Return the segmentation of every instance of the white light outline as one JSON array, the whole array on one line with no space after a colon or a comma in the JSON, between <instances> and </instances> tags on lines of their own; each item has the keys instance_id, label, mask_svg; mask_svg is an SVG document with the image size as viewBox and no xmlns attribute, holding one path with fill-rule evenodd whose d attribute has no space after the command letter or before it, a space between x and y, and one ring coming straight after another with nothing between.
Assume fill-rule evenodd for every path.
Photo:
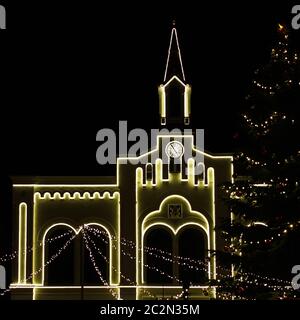
<instances>
[{"instance_id":1,"label":"white light outline","mask_svg":"<svg viewBox=\"0 0 300 320\"><path fill-rule=\"evenodd\" d=\"M96 225L105 230L109 237L109 285L115 285L117 286L119 284L114 284L112 280L112 270L113 272L112 263L113 265L112 260L113 255L112 250L112 238L111 234L107 228L103 225L99 223L86 223L88 224L84 224L84 226L91 226ZM119 253L117 253L118 259L117 258L118 262L117 264L118 266L118 281L120 281L119 277L120 271ZM118 241L118 247L119 249L119 245L120 241Z\"/></svg>"},{"instance_id":2,"label":"white light outline","mask_svg":"<svg viewBox=\"0 0 300 320\"><path fill-rule=\"evenodd\" d=\"M46 188L77 188L103 188L108 187L106 188L113 187L111 188L119 187L119 165L123 162L129 160L139 160L146 156L150 155L155 152L159 151L159 139L166 138L178 138L182 139L189 138L191 139L192 150L205 156L211 159L229 159L233 161L233 156L227 155L212 155L204 151L199 150L194 147L194 136L189 134L185 135L186 134L161 134L156 136L156 146L154 149L147 152L137 157L119 157L117 160L117 184L92 184L94 185L88 184L13 184L13 187L23 187ZM233 173L233 163L231 172ZM115 193L119 191L113 190ZM103 190L107 192L109 190Z\"/></svg>"},{"instance_id":3,"label":"white light outline","mask_svg":"<svg viewBox=\"0 0 300 320\"><path fill-rule=\"evenodd\" d=\"M108 199L114 199L118 197L119 193L118 191L114 191L112 196L110 192L106 191L101 196L100 192L90 192L86 191L82 192L76 191L72 194L69 192L60 192L56 191L52 196L50 192L44 192L43 194L40 192L34 192L35 200L87 200Z\"/></svg>"},{"instance_id":4,"label":"white light outline","mask_svg":"<svg viewBox=\"0 0 300 320\"><path fill-rule=\"evenodd\" d=\"M144 267L143 269L144 261L144 237L147 230L151 227L157 225L163 225L171 229L175 236L181 228L187 225L192 225L194 224L200 226L205 232L207 236L208 246L207 245L208 251L208 256L209 260L208 267L208 273L209 279L213 278L214 280L216 271L215 270L215 262L214 267L213 273L211 276L210 263L211 265L210 244L210 225L207 219L201 212L193 210L190 203L187 199L182 196L177 194L173 194L165 198L161 203L158 210L153 211L148 214L143 220L141 224L141 281L144 285ZM189 221L178 226L176 230L171 226L163 222L155 222L151 224L145 228L145 223L153 216L161 213L162 208L165 202L173 198L178 198L182 201L187 205L189 210L189 214L193 213L201 217L207 225L206 227L195 221ZM212 246L215 250L215 240L216 242L214 231L213 233L213 242ZM136 251L138 255L138 245ZM196 217L190 217L194 219ZM136 265L138 266L138 261ZM214 212L211 213L214 214ZM214 219L211 220L214 221Z\"/></svg>"},{"instance_id":5,"label":"white light outline","mask_svg":"<svg viewBox=\"0 0 300 320\"><path fill-rule=\"evenodd\" d=\"M157 140L156 147L152 150L138 157L119 158L117 163L131 159L140 159L143 157L148 156L155 152L159 151L159 139L164 138L190 138L191 142L192 150L201 154L211 159L221 160L226 159L231 161L230 169L231 181L233 181L233 156L227 155L211 155L206 152L199 150L194 147L194 135L188 135L177 134L169 135L170 134L163 135L157 135ZM139 257L139 238L138 217L139 209L138 190L140 186L144 186L142 177L143 171L141 167L136 168L136 181L135 185L136 189L136 251L136 257ZM210 181L213 182L212 195L212 208L213 222L215 227L215 188L214 181L215 183L214 170L211 166L207 170L208 177L209 176L207 184L198 182L199 186L209 187ZM161 183L165 181L169 181L169 178L163 180L162 173L162 159L157 158L155 163L156 177L156 184L152 183L153 186L159 185ZM136 281L139 285L139 278L140 270L138 262L138 259L136 259ZM213 259L214 265L212 277L214 280L216 276L216 259L214 255ZM214 238L213 247L214 251L216 247L215 230L213 230L213 236ZM181 179L184 181L188 181L188 177L187 179ZM210 269L208 274L211 275ZM210 268L210 262L209 265Z\"/></svg>"},{"instance_id":6,"label":"white light outline","mask_svg":"<svg viewBox=\"0 0 300 320\"><path fill-rule=\"evenodd\" d=\"M260 225L265 227L269 227L268 226L266 223L262 222L258 222L260 221L256 222L250 223L246 226L249 227L253 226L251 225L257 226L255 225Z\"/></svg>"},{"instance_id":7,"label":"white light outline","mask_svg":"<svg viewBox=\"0 0 300 320\"><path fill-rule=\"evenodd\" d=\"M157 138L156 147L152 150L144 154L137 157L118 158L118 165L120 161L121 162L129 160L140 160L144 157L149 156L154 153L158 151L159 151L159 139L168 138L173 138L182 140L183 139L191 139L190 143L192 151L193 151L211 159L220 160L225 160L223 159L231 160L231 167L230 169L231 181L233 181L233 156L227 155L212 155L204 151L199 150L194 147L194 137L193 135L189 135L175 134L171 135L167 134L165 135L161 134L163 135L159 135L155 138ZM161 174L162 167L161 169L162 162L162 159L158 158L157 158L155 163L156 177L159 170ZM160 179L156 179L156 183L152 183L152 187L158 185L157 181L163 182L171 180L168 178L162 178L162 174ZM209 183L202 183L204 184L197 182L199 183L194 183L194 186L209 186ZM181 181L187 181L190 179L186 178L182 178L181 176ZM203 162L203 164L205 170L205 165ZM143 184L144 187L147 184Z\"/></svg>"},{"instance_id":8,"label":"white light outline","mask_svg":"<svg viewBox=\"0 0 300 320\"><path fill-rule=\"evenodd\" d=\"M19 204L19 242L18 247L19 245L18 256L18 284L26 284L27 256L27 205L24 201ZM23 261L23 270L21 270L21 269L22 259ZM24 241L23 246L24 244L24 248L23 249L22 242ZM25 234L23 235L24 230Z\"/></svg>"},{"instance_id":9,"label":"white light outline","mask_svg":"<svg viewBox=\"0 0 300 320\"><path fill-rule=\"evenodd\" d=\"M119 191L115 191L111 196L109 192L106 189L102 196L101 196L99 192L95 192L91 193L86 191L82 192L81 191L82 195L77 191L73 193L72 197L69 192L55 192L52 197L49 192L45 192L43 197L40 192L34 192L34 219L33 234L36 235L36 218L37 220L36 203L37 201L62 200L69 200L74 201L83 200L112 200L117 201L117 210L116 225L118 236L120 236L120 196ZM36 253L36 245L35 236L34 236L33 249L34 252L33 257L33 270L35 270L37 261L40 259ZM116 252L116 257L117 263L116 269L120 270L120 241L118 241L118 252ZM116 281L120 283L120 277L119 272L115 277ZM42 248L42 259L44 259L44 248ZM37 281L33 277L33 283L35 284L41 281ZM112 271L110 271L110 277L112 277ZM112 235L109 232L110 240ZM68 223L61 223L64 224L68 226ZM83 188L87 185L82 185ZM44 285L44 279L42 279L43 283ZM72 227L73 231L76 230ZM39 185L35 186L39 188ZM97 225L97 222L93 223ZM110 247L112 245L110 241ZM106 228L103 226L104 230ZM118 174L118 167L117 172Z\"/></svg>"},{"instance_id":10,"label":"white light outline","mask_svg":"<svg viewBox=\"0 0 300 320\"><path fill-rule=\"evenodd\" d=\"M35 183L31 184L13 184L13 187L37 187L46 188L50 187L59 188L69 188L67 187L74 188L79 188L84 187L91 188L108 187L106 188L113 187L118 187L118 184L50 184L52 183L46 184L42 184Z\"/></svg>"},{"instance_id":11,"label":"white light outline","mask_svg":"<svg viewBox=\"0 0 300 320\"><path fill-rule=\"evenodd\" d=\"M76 236L80 233L83 227L81 226L77 229L76 229L72 226L70 224L64 223L57 223L53 224L46 229L43 235L42 242L42 283L39 285L44 286L45 282L44 284L45 278L44 280L45 274L45 240L48 232L52 229L58 226L64 226L69 228L73 230Z\"/></svg>"},{"instance_id":12,"label":"white light outline","mask_svg":"<svg viewBox=\"0 0 300 320\"><path fill-rule=\"evenodd\" d=\"M176 230L171 226L164 222L155 222L146 227L144 231L144 235L146 234L147 230L153 227L154 226L164 226L171 230L173 232L174 236L176 236L180 230L186 226L193 225L195 225L203 229L207 237L208 253L208 258L212 258L210 256L210 238L209 234L205 229L200 223L194 222L190 221L192 222L187 222L177 227ZM144 272L144 237L143 235L142 242L142 254L141 252L142 262L141 268L142 274L142 285L145 285ZM214 277L211 277L211 271L210 264L211 266L211 261L209 261L208 264L208 270L207 272L209 280L210 279Z\"/></svg>"},{"instance_id":13,"label":"white light outline","mask_svg":"<svg viewBox=\"0 0 300 320\"><path fill-rule=\"evenodd\" d=\"M180 142L176 140L168 142L165 148L165 151L168 156L169 157L175 159L181 158L183 155L185 150L183 144ZM168 151L168 148L173 144L179 144L181 148L182 151L181 152L179 156L175 157L171 156Z\"/></svg>"},{"instance_id":14,"label":"white light outline","mask_svg":"<svg viewBox=\"0 0 300 320\"><path fill-rule=\"evenodd\" d=\"M65 289L69 290L68 289L72 290L77 289L81 289L81 286L34 286L30 287L33 289L33 300L36 300L37 290L47 290L52 289L50 290ZM122 286L118 286L110 285L108 286L86 286L83 288L88 289L104 289L104 291L108 290L115 289L117 290L117 294L120 300L120 288L122 288Z\"/></svg>"},{"instance_id":15,"label":"white light outline","mask_svg":"<svg viewBox=\"0 0 300 320\"><path fill-rule=\"evenodd\" d=\"M83 227L81 226L77 229L76 229L72 226L70 224L64 223L56 223L48 227L44 233L42 241L42 267L43 265L42 272L42 282L41 286L45 287L45 241L47 234L51 229L56 227L59 226L65 226L73 230L76 235L77 235L82 231ZM83 225L86 226L98 226L106 231L109 237L109 285L117 285L119 284L114 284L112 280L112 238L111 234L108 229L108 228L101 224L96 222L90 222L92 223L87 223ZM119 251L117 254L118 268L118 270L120 270ZM119 274L118 277L119 279Z\"/></svg>"},{"instance_id":16,"label":"white light outline","mask_svg":"<svg viewBox=\"0 0 300 320\"><path fill-rule=\"evenodd\" d=\"M158 90L160 101L160 110L161 118L167 119L166 118L166 88L171 82L176 80L177 81L184 87L184 116L185 118L189 118L190 114L190 101L191 89L190 85L186 84L180 80L176 75L172 76L170 80L165 84L160 85ZM167 123L160 123L165 125Z\"/></svg>"},{"instance_id":17,"label":"white light outline","mask_svg":"<svg viewBox=\"0 0 300 320\"><path fill-rule=\"evenodd\" d=\"M137 157L120 157L117 159L117 163L119 166L120 162L122 164L127 163L128 159L129 161L131 160L135 161L140 160L144 157L151 155L151 154L156 152L159 151L159 139L164 138L181 138L181 139L186 137L189 138L193 138L193 135L171 134L173 135L167 134L161 134L156 136L156 146L154 149L147 152Z\"/></svg>"},{"instance_id":18,"label":"white light outline","mask_svg":"<svg viewBox=\"0 0 300 320\"><path fill-rule=\"evenodd\" d=\"M166 80L167 72L168 70L169 62L171 51L172 44L173 38L174 33L175 35L177 48L180 62L183 79L185 82L185 75L182 62L181 53L179 45L178 37L176 28L173 27L171 33L170 41L169 45L167 61L164 76L164 83Z\"/></svg>"},{"instance_id":19,"label":"white light outline","mask_svg":"<svg viewBox=\"0 0 300 320\"><path fill-rule=\"evenodd\" d=\"M89 188L112 188L119 187L119 167L122 161L131 159L136 160L151 154L159 150L159 139L164 138L191 138L192 151L193 150L211 159L231 159L231 179L233 182L233 162L232 164L233 157L228 155L212 155L200 150L196 149L193 144L194 138L193 135L171 134L173 135L165 134L167 135L161 134L157 136L157 143L156 148L148 152L137 157L117 158L117 184L15 184L12 186L16 187L53 188L74 188L78 187ZM162 179L162 160L158 158L156 160L155 166L157 181L157 183L161 183L170 179ZM136 223L137 253L138 251L139 238L138 235L138 220L137 222L138 214L138 185L137 181L138 175L136 174ZM93 196L89 195L88 197L87 193L91 194L91 192L84 191L85 196L78 195L80 199L84 199L88 198L90 199L94 199L98 198L98 193L94 191ZM55 195L49 197L66 199L68 192L64 192L63 196L59 196L60 194L59 192ZM139 269L137 265L136 276L136 281L138 284L139 276ZM109 198L114 198L116 192L119 196L119 191L115 191L111 197L109 194ZM118 218L120 221L120 201L119 206ZM213 210L215 210L215 204L212 202ZM139 166L136 170L143 170ZM42 193L36 192L37 196ZM36 211L35 204L34 206L34 212ZM104 195L99 198L105 198ZM120 264L120 260L118 256L119 265ZM35 265L35 261L33 261L33 265ZM208 184L204 185L208 187ZM120 224L118 229L120 230ZM106 189L105 191L109 193ZM34 229L34 234L36 232ZM35 230L35 223L34 228ZM214 193L214 187L213 190Z\"/></svg>"}]
</instances>

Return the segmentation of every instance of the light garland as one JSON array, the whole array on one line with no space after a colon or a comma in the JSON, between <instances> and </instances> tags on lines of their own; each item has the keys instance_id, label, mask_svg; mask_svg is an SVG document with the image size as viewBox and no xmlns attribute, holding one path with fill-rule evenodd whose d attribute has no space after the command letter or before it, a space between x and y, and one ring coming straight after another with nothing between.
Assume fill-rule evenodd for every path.
<instances>
[{"instance_id":1,"label":"light garland","mask_svg":"<svg viewBox=\"0 0 300 320\"><path fill-rule=\"evenodd\" d=\"M259 244L266 244L270 243L274 240L281 238L285 236L292 230L300 226L300 223L290 224L289 222L286 227L283 227L283 230L276 233L276 234L269 238L261 240L255 241L250 241L242 240L241 244L248 244L252 245Z\"/></svg>"},{"instance_id":2,"label":"light garland","mask_svg":"<svg viewBox=\"0 0 300 320\"><path fill-rule=\"evenodd\" d=\"M165 272L153 266L151 266L147 264L143 264L144 268L145 266L146 268L157 272L164 276L168 277L170 280L174 280L179 283L182 283L182 281L178 278L176 276L172 276ZM121 250L121 252L124 256L128 256L131 260L136 260L136 257L131 254L130 253L123 250ZM106 239L102 238L99 239L101 239L106 243L108 243ZM95 228L92 228L88 227L88 229L94 229L95 231ZM139 263L142 263L141 260L138 260ZM103 231L99 230L97 230L101 233ZM114 244L113 245L114 247Z\"/></svg>"},{"instance_id":3,"label":"light garland","mask_svg":"<svg viewBox=\"0 0 300 320\"><path fill-rule=\"evenodd\" d=\"M289 222L283 225L281 231L276 231L276 234L275 234L268 238L260 240L254 240L250 241L241 239L240 244L241 245L252 245L269 244L274 241L275 241L280 238L281 239L286 236L292 231L294 232L296 229L300 227L300 221L297 221L299 222L291 223ZM247 225L247 227L255 227L255 225ZM233 248L233 244L231 244L230 247ZM226 239L225 237L225 241L228 241L227 237Z\"/></svg>"},{"instance_id":4,"label":"light garland","mask_svg":"<svg viewBox=\"0 0 300 320\"><path fill-rule=\"evenodd\" d=\"M280 283L282 285L277 286L272 285L268 286L269 288L274 289L274 288L278 290L282 289L283 284L290 285L290 281L282 280L277 278L258 275L254 273L238 271L238 274L245 277L253 277L253 280L242 279L241 281L248 284L259 286L265 286L266 282L273 282ZM174 258L183 260L187 261L182 264L190 268L191 269L208 271L207 264L200 260L195 260L188 257L174 256ZM161 254L165 254L172 257L172 253L161 250L156 248L144 247L149 250L160 252ZM222 266L217 266L217 269L229 273L232 271L230 269L221 267ZM230 278L230 276L220 273L216 273L216 277ZM189 264L190 263L198 264L204 266L203 268L194 268L196 267ZM136 258L126 252L122 252L123 255L129 255L132 260ZM104 235L101 230L99 230L92 228L88 229L94 229L93 231L99 232L102 235ZM128 241L131 248L135 248L133 246L134 243L132 241ZM155 256L160 257L165 260L167 258L157 255ZM103 242L106 240L102 238ZM143 265L146 267L148 265ZM126 242L123 243L126 245Z\"/></svg>"},{"instance_id":5,"label":"light garland","mask_svg":"<svg viewBox=\"0 0 300 320\"><path fill-rule=\"evenodd\" d=\"M252 158L248 155L244 153L240 153L242 154L235 155L235 160L238 160L243 159L253 166L265 167L269 164L267 162L259 161ZM295 157L299 157L299 150L296 155L294 157L292 156L291 155L291 159L283 159L279 161L277 160L271 160L271 165L276 165L280 166L282 165L286 165L290 163L290 161L294 161ZM279 176L278 178L280 178ZM293 157L293 159L292 158Z\"/></svg>"},{"instance_id":6,"label":"light garland","mask_svg":"<svg viewBox=\"0 0 300 320\"><path fill-rule=\"evenodd\" d=\"M172 280L176 280L177 282L182 283L182 281L176 277L168 275L167 273L155 267L145 264L143 264L143 266L151 270L153 270L161 274L166 276ZM93 232L93 234L97 236L101 236L102 234L102 231L98 229L87 226L86 228ZM100 249L96 247L96 246L93 240L87 235L87 236L90 240L97 251L104 259L107 263L109 261L108 260L106 256L101 253ZM171 298L177 300L183 297L186 292L187 288L181 292ZM129 253L122 250L122 252L121 252L124 256L128 256L131 260L135 260L135 257L133 256ZM143 291L149 296L153 298L156 298L156 296L152 295L149 291L144 288L143 287ZM126 280L132 284L133 285L135 285L135 282L130 280L130 279L123 276L124 277L122 277L122 273L120 271L120 276ZM107 244L109 244L107 240L103 238L100 238ZM208 271L204 269L196 267L196 270L202 270ZM160 258L166 258L161 256L157 255L156 256ZM98 232L101 233L101 235L96 233ZM171 259L169 259L165 261L169 261ZM167 301L170 298L166 298ZM114 244L113 246L116 248ZM140 259L139 262L141 263Z\"/></svg>"},{"instance_id":7,"label":"light garland","mask_svg":"<svg viewBox=\"0 0 300 320\"><path fill-rule=\"evenodd\" d=\"M259 130L263 130L263 133L266 134L270 132L272 126L276 125L280 120L288 120L288 118L284 113L280 113L275 111L269 116L261 123L257 123L252 120L247 114L243 114L242 116L243 118L249 126L253 127ZM293 124L295 123L294 119L291 119L290 121L292 125Z\"/></svg>"},{"instance_id":8,"label":"light garland","mask_svg":"<svg viewBox=\"0 0 300 320\"><path fill-rule=\"evenodd\" d=\"M76 234L75 234L59 249L57 253L53 254L48 261L39 268L39 269L32 273L25 279L25 283L30 280L36 275L40 273L45 268L55 260L56 260L59 255L68 247L75 238L78 235ZM0 295L3 296L7 293L11 291L11 288L9 288L3 291ZM19 288L22 286L17 285L13 288Z\"/></svg>"},{"instance_id":9,"label":"light garland","mask_svg":"<svg viewBox=\"0 0 300 320\"><path fill-rule=\"evenodd\" d=\"M289 53L288 48L288 32L285 27L279 24L279 29L278 29L283 39L278 41L278 46L277 48L273 48L271 52L271 57L274 63L281 62L288 65L297 64L298 62L298 54L297 52L291 53ZM275 86L265 85L257 81L253 81L257 88L259 88L265 91L269 91L270 94L274 94L276 90L280 90L281 88L280 84L276 82ZM291 79L287 79L287 80L283 82L287 85L289 85L293 84L293 80ZM256 70L256 75L258 72L258 70Z\"/></svg>"},{"instance_id":10,"label":"light garland","mask_svg":"<svg viewBox=\"0 0 300 320\"><path fill-rule=\"evenodd\" d=\"M1 257L0 258L0 263L7 262L11 261L18 257L18 250L16 250L9 254L5 254ZM64 233L55 237L50 238L45 241L45 243L51 243L68 235L74 232L72 231L68 231ZM28 253L33 251L33 247L28 246L26 250L24 250L22 254L25 255L27 250L27 254ZM41 241L38 246L42 246L43 245Z\"/></svg>"},{"instance_id":11,"label":"light garland","mask_svg":"<svg viewBox=\"0 0 300 320\"><path fill-rule=\"evenodd\" d=\"M268 277L255 274L256 273L238 271L237 274L240 275L240 279L236 279L237 283L246 284L246 288L250 285L254 285L258 287L263 287L271 289L274 291L283 291L283 295L286 295L291 289L290 282L288 281ZM95 236L100 237L104 241L108 241L102 237L105 234L100 230L87 226L82 229L83 237L86 248L89 252L92 263L101 281L105 286L109 286L97 265L91 249L88 242L91 242L94 248L103 259L108 263L110 263L108 259L101 251L90 237L84 230L91 231ZM206 263L200 260L195 260L188 257L174 256L178 264L186 266L189 268L197 270L203 270L207 272L208 268ZM70 244L77 235L76 233L47 261L44 265L29 276L26 280L27 281L33 278L33 276L39 273L59 256ZM169 257L172 257L172 253L153 247L145 247L146 251L150 254L169 262L174 262L174 260ZM170 275L156 267L145 264L143 266L160 274L178 282L181 283L183 282L175 276ZM217 297L224 300L233 299L243 299L245 298L232 294L218 293ZM128 241L124 238L122 238L123 245L128 245L132 248L134 248L134 244L132 241ZM171 299L178 299L185 297L186 291L184 290ZM221 273L216 273L217 277L225 279L232 279L232 277ZM135 282L120 273L121 277L134 286ZM134 261L136 258L129 253L122 250L122 254L127 256ZM65 236L70 233L66 233L50 239L49 242L51 242ZM118 296L115 291L110 288L109 290L114 297L118 299ZM145 289L142 290L152 298L157 298ZM216 267L228 273L231 270L218 266ZM281 285L273 285L267 283L271 281L272 282L281 283ZM220 285L221 280L217 278L218 287L221 288ZM3 295L12 289L7 289L0 295ZM254 277L254 279L249 280L248 277ZM199 267L192 264L204 266L199 268ZM167 255L168 257L162 256ZM284 288L282 285L285 284Z\"/></svg>"},{"instance_id":12,"label":"light garland","mask_svg":"<svg viewBox=\"0 0 300 320\"><path fill-rule=\"evenodd\" d=\"M99 268L96 263L94 256L90 247L88 241L84 228L83 228L81 232L83 233L83 237L85 244L85 246L89 253L89 256L95 270L104 286L105 286L109 287L109 290L113 297L119 300L118 294L108 286L110 285L109 284L105 279L102 274Z\"/></svg>"},{"instance_id":13,"label":"light garland","mask_svg":"<svg viewBox=\"0 0 300 320\"><path fill-rule=\"evenodd\" d=\"M86 235L88 239L92 244L94 248L97 252L104 260L107 264L109 264L109 260L101 251L96 245L94 241L92 240L88 234L86 234ZM135 281L134 281L129 278L125 276L120 272L119 273L121 278L123 279L131 285L135 286L136 285ZM150 297L154 299L156 299L156 296L152 295L149 291L144 288L143 287L143 291ZM114 267L111 268L116 272L117 272L117 269Z\"/></svg>"}]
</instances>

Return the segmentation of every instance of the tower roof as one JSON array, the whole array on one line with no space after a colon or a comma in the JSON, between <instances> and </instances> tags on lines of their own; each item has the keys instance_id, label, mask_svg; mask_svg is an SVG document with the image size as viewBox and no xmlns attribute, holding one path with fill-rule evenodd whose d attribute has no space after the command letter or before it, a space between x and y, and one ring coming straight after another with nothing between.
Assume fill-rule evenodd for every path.
<instances>
[{"instance_id":1,"label":"tower roof","mask_svg":"<svg viewBox=\"0 0 300 320\"><path fill-rule=\"evenodd\" d=\"M185 81L185 76L182 61L181 55L178 38L177 31L175 26L175 22L173 22L173 27L171 32L170 43L169 45L167 61L164 76L164 82L165 82L171 78L172 76L176 76L180 78L181 80Z\"/></svg>"}]
</instances>

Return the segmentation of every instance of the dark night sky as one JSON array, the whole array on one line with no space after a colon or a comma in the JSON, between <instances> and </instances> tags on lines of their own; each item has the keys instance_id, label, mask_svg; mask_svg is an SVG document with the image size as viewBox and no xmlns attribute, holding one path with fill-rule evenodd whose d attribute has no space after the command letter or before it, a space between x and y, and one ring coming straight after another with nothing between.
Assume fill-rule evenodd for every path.
<instances>
[{"instance_id":1,"label":"dark night sky","mask_svg":"<svg viewBox=\"0 0 300 320\"><path fill-rule=\"evenodd\" d=\"M224 152L233 150L232 136L241 104L254 70L268 61L278 22L284 22L290 25L292 4L285 1L278 5L271 1L252 1L216 3L212 0L208 3L184 1L181 6L176 5L162 6L161 2L143 1L142 5L120 4L114 2L104 5L99 1L77 3L74 1L23 1L19 4L7 4L7 31L0 34L1 50L1 135L1 226L5 225L9 211L9 199L8 177L12 175L93 175L112 174L113 170L98 166L95 157L97 145L95 140L96 132L103 127L115 128L120 120L129 120L129 127L158 128L158 105L157 86L162 82L171 28L172 19L176 20L186 76L192 87L192 116L197 128L205 128L206 149L215 152ZM295 44L300 31L293 31L292 35Z\"/></svg>"}]
</instances>

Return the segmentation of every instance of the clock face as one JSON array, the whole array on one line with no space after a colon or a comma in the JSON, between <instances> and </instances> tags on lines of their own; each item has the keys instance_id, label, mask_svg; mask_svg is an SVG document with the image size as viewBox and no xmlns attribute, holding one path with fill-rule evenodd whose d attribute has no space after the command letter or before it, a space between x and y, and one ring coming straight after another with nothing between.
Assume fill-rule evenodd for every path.
<instances>
[{"instance_id":1,"label":"clock face","mask_svg":"<svg viewBox=\"0 0 300 320\"><path fill-rule=\"evenodd\" d=\"M182 156L184 152L184 148L182 144L180 142L176 141L171 141L173 142L169 142L166 147L166 154L170 157L174 158L178 158Z\"/></svg>"}]
</instances>

